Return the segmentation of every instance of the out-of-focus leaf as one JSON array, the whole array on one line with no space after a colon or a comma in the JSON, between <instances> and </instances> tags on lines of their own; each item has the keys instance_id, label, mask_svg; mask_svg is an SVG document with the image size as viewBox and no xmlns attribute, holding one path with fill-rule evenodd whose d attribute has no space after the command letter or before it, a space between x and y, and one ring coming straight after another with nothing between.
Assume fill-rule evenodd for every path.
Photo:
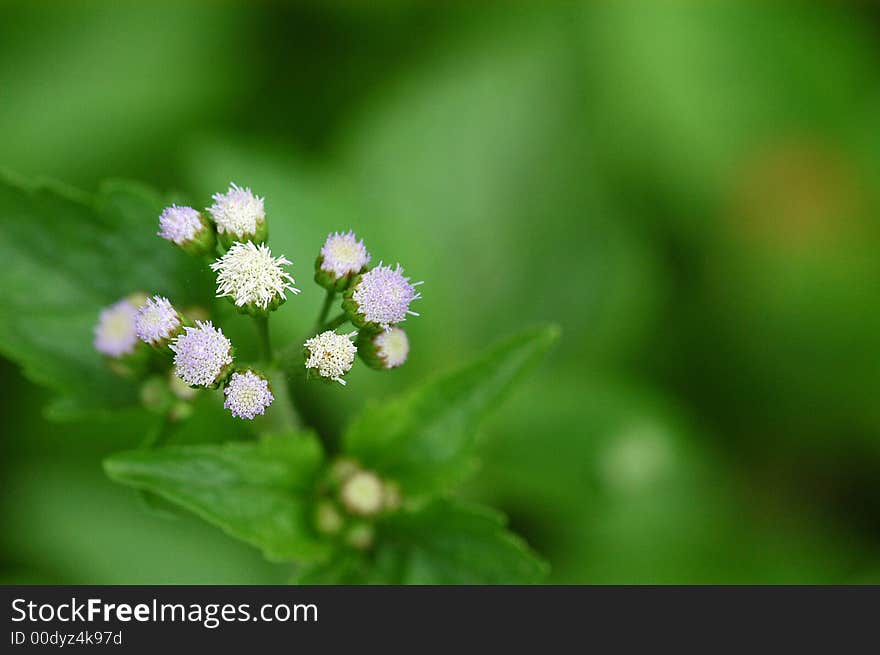
<instances>
[{"instance_id":1,"label":"out-of-focus leaf","mask_svg":"<svg viewBox=\"0 0 880 655\"><path fill-rule=\"evenodd\" d=\"M112 375L93 346L93 330L100 308L134 291L163 293L178 302L186 298L186 290L200 280L197 265L156 237L156 223L163 204L158 197L140 186L119 182L106 183L95 197L49 182L28 184L0 174L0 287L4 290L0 310L0 351L23 367L25 374L32 380L61 394L53 407L53 416L66 417L130 406L137 401L135 385Z\"/></svg>"},{"instance_id":2,"label":"out-of-focus leaf","mask_svg":"<svg viewBox=\"0 0 880 655\"><path fill-rule=\"evenodd\" d=\"M180 133L215 122L218 113L231 110L259 84L252 62L243 52L256 53L255 45L266 38L260 31L247 28L260 23L252 8L185 2L161 5L101 1L87 4L3 3L4 22L0 36L0 79L4 79L4 100L0 105L0 132L4 133L3 164L29 174L48 174L79 182L102 178L113 172L127 176L150 175L152 180L173 180L174 153Z\"/></svg>"},{"instance_id":3,"label":"out-of-focus leaf","mask_svg":"<svg viewBox=\"0 0 880 655\"><path fill-rule=\"evenodd\" d=\"M350 425L344 437L345 451L360 460L362 464L401 484L405 493L414 494L435 492L460 476L468 463L474 436L479 420L500 401L527 369L536 362L557 340L560 330L553 325L527 330L494 346L484 355L456 370L436 378L397 398L369 405Z\"/></svg>"},{"instance_id":4,"label":"out-of-focus leaf","mask_svg":"<svg viewBox=\"0 0 880 655\"><path fill-rule=\"evenodd\" d=\"M290 433L266 436L255 443L169 447L152 450L134 450L110 456L103 464L107 473L114 481L152 492L191 511L235 537L260 548L269 560L312 560L325 555L325 547L312 532L308 512L310 497L323 457L320 445L311 433Z\"/></svg>"},{"instance_id":5,"label":"out-of-focus leaf","mask_svg":"<svg viewBox=\"0 0 880 655\"><path fill-rule=\"evenodd\" d=\"M300 584L421 584L432 585L455 584L531 584L542 582L549 568L520 538L506 529L503 515L486 507L451 499L436 499L418 509L401 511L381 524L379 541L374 552L364 555L349 551L340 551L334 558L300 570L293 582Z\"/></svg>"}]
</instances>

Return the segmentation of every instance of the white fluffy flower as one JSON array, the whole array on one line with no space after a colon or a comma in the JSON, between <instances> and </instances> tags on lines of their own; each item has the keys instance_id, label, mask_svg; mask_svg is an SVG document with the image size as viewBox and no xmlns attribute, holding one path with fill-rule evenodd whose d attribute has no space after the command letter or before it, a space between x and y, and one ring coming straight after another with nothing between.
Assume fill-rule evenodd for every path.
<instances>
[{"instance_id":1,"label":"white fluffy flower","mask_svg":"<svg viewBox=\"0 0 880 655\"><path fill-rule=\"evenodd\" d=\"M329 330L307 340L304 345L309 352L309 356L305 364L306 369L315 369L320 376L336 381L343 385L347 384L341 377L351 369L357 350L351 338L358 333L354 332L344 335L339 335L335 331Z\"/></svg>"},{"instance_id":2,"label":"white fluffy flower","mask_svg":"<svg viewBox=\"0 0 880 655\"><path fill-rule=\"evenodd\" d=\"M238 307L251 305L265 311L271 304L273 308L286 299L286 292L300 293L293 285L295 280L281 267L292 263L284 257L273 258L269 248L263 244L256 245L252 242L240 242L234 244L223 256L210 266L217 274L217 297L230 297Z\"/></svg>"},{"instance_id":3,"label":"white fluffy flower","mask_svg":"<svg viewBox=\"0 0 880 655\"><path fill-rule=\"evenodd\" d=\"M229 234L239 239L253 236L258 232L258 228L265 220L264 199L253 194L249 188L242 188L231 182L228 192L224 194L217 193L212 196L214 203L208 210L216 223L218 234Z\"/></svg>"}]
</instances>

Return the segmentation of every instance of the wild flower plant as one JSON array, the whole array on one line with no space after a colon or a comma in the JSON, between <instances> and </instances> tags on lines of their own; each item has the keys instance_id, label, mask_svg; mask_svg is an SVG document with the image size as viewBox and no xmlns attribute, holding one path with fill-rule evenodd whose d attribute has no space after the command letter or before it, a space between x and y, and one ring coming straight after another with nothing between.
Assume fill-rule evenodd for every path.
<instances>
[{"instance_id":1,"label":"wild flower plant","mask_svg":"<svg viewBox=\"0 0 880 655\"><path fill-rule=\"evenodd\" d=\"M410 306L422 296L399 264L370 266L372 255L352 230L331 232L317 251L313 278L325 293L313 330L301 339L273 348L269 321L288 299L297 295L290 259L271 251L265 199L234 183L204 212L173 204L160 212L158 235L215 274L216 295L253 320L261 352L238 354L231 340L204 310L184 309L169 296L134 293L104 308L94 330L94 345L115 371L141 383L141 403L162 416L161 424L137 450L112 456L104 466L114 480L137 487L150 507L158 498L193 511L236 537L260 547L268 558L295 562L297 582L530 582L539 580L545 567L518 538L506 531L498 513L450 497L451 488L472 468L472 443L479 420L556 338L555 327L528 330L502 343L467 365L428 381L407 394L371 404L352 421L340 440L314 434L314 408L305 408L310 380L343 385L357 358L376 373L397 370L411 358L411 341L399 324L417 314ZM245 421L260 435L256 441L192 446L168 444L170 429L199 411L199 403L213 388L232 418ZM342 311L331 318L334 304Z\"/></svg>"}]
</instances>

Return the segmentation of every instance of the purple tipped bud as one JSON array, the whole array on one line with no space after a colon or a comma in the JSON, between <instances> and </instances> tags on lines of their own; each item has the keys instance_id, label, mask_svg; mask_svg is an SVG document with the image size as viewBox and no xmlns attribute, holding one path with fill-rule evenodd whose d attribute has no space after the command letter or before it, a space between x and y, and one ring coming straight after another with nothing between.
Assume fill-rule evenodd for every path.
<instances>
[{"instance_id":1,"label":"purple tipped bud","mask_svg":"<svg viewBox=\"0 0 880 655\"><path fill-rule=\"evenodd\" d=\"M160 228L158 235L180 247L190 254L197 256L214 252L216 248L216 238L213 225L201 214L196 210L190 207L181 207L173 205L164 210L160 216L159 221Z\"/></svg>"},{"instance_id":2,"label":"purple tipped bud","mask_svg":"<svg viewBox=\"0 0 880 655\"><path fill-rule=\"evenodd\" d=\"M94 346L100 353L113 358L119 358L132 353L138 343L138 339L135 323L135 317L138 310L136 304L126 298L102 310L94 330Z\"/></svg>"},{"instance_id":3,"label":"purple tipped bud","mask_svg":"<svg viewBox=\"0 0 880 655\"><path fill-rule=\"evenodd\" d=\"M392 326L405 320L408 315L419 315L409 309L411 302L422 297L414 288L423 282L410 283L410 278L404 277L403 270L399 264L394 268L384 265L380 262L379 266L359 276L345 294L345 301L343 305L350 319L356 326L376 330L387 330Z\"/></svg>"},{"instance_id":4,"label":"purple tipped bud","mask_svg":"<svg viewBox=\"0 0 880 655\"><path fill-rule=\"evenodd\" d=\"M154 347L160 347L168 344L170 340L178 335L182 327L182 320L168 299L157 295L147 301L137 312L135 321L137 336L143 341Z\"/></svg>"},{"instance_id":5,"label":"purple tipped bud","mask_svg":"<svg viewBox=\"0 0 880 655\"><path fill-rule=\"evenodd\" d=\"M346 233L335 232L329 235L322 248L316 263L316 272L315 279L318 284L329 290L342 291L348 286L352 278L364 270L371 258L364 245L362 240L358 241L352 230Z\"/></svg>"}]
</instances>

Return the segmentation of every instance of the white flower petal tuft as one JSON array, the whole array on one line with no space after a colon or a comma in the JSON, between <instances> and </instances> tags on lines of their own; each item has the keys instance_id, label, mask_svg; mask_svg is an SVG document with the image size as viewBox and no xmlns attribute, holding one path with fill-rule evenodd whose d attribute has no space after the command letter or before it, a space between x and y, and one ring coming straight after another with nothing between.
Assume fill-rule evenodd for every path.
<instances>
[{"instance_id":1,"label":"white flower petal tuft","mask_svg":"<svg viewBox=\"0 0 880 655\"><path fill-rule=\"evenodd\" d=\"M306 369L315 369L320 376L336 381L343 385L347 384L341 377L351 369L357 350L351 339L358 333L354 332L342 336L331 329L307 340L304 345L309 352L309 356L305 364Z\"/></svg>"},{"instance_id":2,"label":"white flower petal tuft","mask_svg":"<svg viewBox=\"0 0 880 655\"><path fill-rule=\"evenodd\" d=\"M265 310L273 301L286 299L286 292L300 293L293 285L295 282L291 275L284 271L282 266L291 265L290 261L283 257L273 258L270 249L264 244L256 245L251 242L240 242L234 244L223 256L211 265L212 270L217 272L217 297L230 297L238 307L251 304Z\"/></svg>"},{"instance_id":3,"label":"white flower petal tuft","mask_svg":"<svg viewBox=\"0 0 880 655\"><path fill-rule=\"evenodd\" d=\"M242 188L232 182L226 194L217 193L212 196L214 203L208 210L215 221L219 233L229 233L240 239L255 234L259 223L265 221L264 199L253 194L249 188Z\"/></svg>"}]
</instances>

